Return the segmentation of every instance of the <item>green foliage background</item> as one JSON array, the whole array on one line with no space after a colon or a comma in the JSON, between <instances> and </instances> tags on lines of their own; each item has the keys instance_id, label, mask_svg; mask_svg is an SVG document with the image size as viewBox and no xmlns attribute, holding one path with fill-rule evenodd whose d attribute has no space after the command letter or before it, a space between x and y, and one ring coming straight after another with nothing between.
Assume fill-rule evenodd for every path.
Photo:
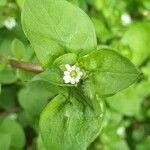
<instances>
[{"instance_id":1,"label":"green foliage background","mask_svg":"<svg viewBox=\"0 0 150 150\"><path fill-rule=\"evenodd\" d=\"M102 88L104 94L110 94L113 96L106 98L106 112L103 124L103 128L100 134L94 142L89 145L88 150L150 150L150 130L149 126L150 110L150 0L124 0L120 1L116 0L67 0L77 6L78 6L82 9L89 15L93 22L95 27L98 43L98 47L105 49L110 48L118 52L129 59L140 69L143 74L141 78L134 84L128 88L114 95L112 95L111 91L108 93ZM46 76L46 74L32 79L32 83L27 82L36 74L13 68L7 64L7 61L1 61L0 64L0 116L0 150L21 150L25 149L30 150L45 150L43 143L39 134L39 118L42 111L48 103L50 99L57 95L59 90L57 86L50 88L49 83L38 79ZM50 45L45 45L45 43L32 41L38 52L41 48L38 44L45 46L45 51L44 56L37 52L35 53L24 33L21 24L21 15L23 4L23 0L0 0L0 56L4 56L8 58L13 58L17 60L21 60L38 64L43 63L41 64L45 67L50 64L52 60L48 60L46 56L46 48ZM4 25L4 21L11 17L16 19L17 23L16 27L9 31ZM95 35L91 34L88 41L82 47L86 49L85 54L89 52L89 48L95 45L95 40L91 41ZM124 13L130 14L132 21L130 25L123 25L121 17ZM53 48L56 48L58 53L62 50L60 47L52 42ZM74 43L65 46L68 47L71 45L71 49L78 49ZM46 28L43 32L49 33L53 31ZM88 34L89 30L85 28L81 29ZM53 54L56 59L58 55L54 50ZM76 60L76 56L70 54L74 61ZM33 26L34 29L38 30L39 26ZM33 34L28 31L30 37L32 38ZM55 61L55 65L58 66L59 61ZM108 79L107 86L111 87ZM85 64L84 68L89 65L91 64ZM93 127L93 123L91 120L91 127ZM80 15L78 19L83 19ZM51 21L47 23L51 25ZM92 62L92 55L90 57L90 58ZM40 58L45 57L45 60ZM75 102L76 104L76 100L71 100ZM48 125L52 124L50 121ZM100 81L97 82L101 85Z\"/></svg>"}]
</instances>

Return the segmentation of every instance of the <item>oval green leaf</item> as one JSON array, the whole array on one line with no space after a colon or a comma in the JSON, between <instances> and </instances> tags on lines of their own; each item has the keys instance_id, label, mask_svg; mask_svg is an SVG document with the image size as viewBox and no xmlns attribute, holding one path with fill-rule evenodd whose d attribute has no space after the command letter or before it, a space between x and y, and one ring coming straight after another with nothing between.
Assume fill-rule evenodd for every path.
<instances>
[{"instance_id":1,"label":"oval green leaf","mask_svg":"<svg viewBox=\"0 0 150 150\"><path fill-rule=\"evenodd\" d=\"M94 49L97 44L95 31L94 26L88 16L79 8L75 6L64 0L25 0L22 16L22 23L24 31L26 35L30 41L34 49L41 64L46 68L59 56L67 52L71 52L79 54L80 56L88 53Z\"/></svg>"},{"instance_id":2,"label":"oval green leaf","mask_svg":"<svg viewBox=\"0 0 150 150\"><path fill-rule=\"evenodd\" d=\"M105 96L117 93L117 92L126 88L136 81L140 74L136 67L126 58L122 56L118 53L112 50L106 49L102 49L91 53L90 54L85 56L79 60L79 63L82 68L87 72L88 76L84 83L83 87L86 94L92 97L97 94L101 96Z\"/></svg>"},{"instance_id":3,"label":"oval green leaf","mask_svg":"<svg viewBox=\"0 0 150 150\"><path fill-rule=\"evenodd\" d=\"M11 46L11 50L13 55L16 59L20 60L24 57L25 53L25 47L23 43L19 40L18 39L14 39Z\"/></svg>"},{"instance_id":4,"label":"oval green leaf","mask_svg":"<svg viewBox=\"0 0 150 150\"><path fill-rule=\"evenodd\" d=\"M82 101L73 97L69 99L70 98L67 98L62 95L58 95L49 103L42 113L40 120L40 126L42 139L44 143L47 150L51 149L58 150L86 150L86 149L91 142L99 135L102 126L103 114L103 104L104 103L100 102L97 104L97 109L98 107L100 108L95 110L88 105Z\"/></svg>"},{"instance_id":5,"label":"oval green leaf","mask_svg":"<svg viewBox=\"0 0 150 150\"><path fill-rule=\"evenodd\" d=\"M150 53L150 41L149 43L150 35L150 23L148 22L145 22L141 23L136 23L132 25L126 33L122 41L130 47L133 53L133 54L132 57L133 55L132 61L135 65L140 66L148 57Z\"/></svg>"},{"instance_id":6,"label":"oval green leaf","mask_svg":"<svg viewBox=\"0 0 150 150\"><path fill-rule=\"evenodd\" d=\"M18 148L23 148L25 144L26 139L25 138L25 134L23 130L23 129L20 124L19 124L15 121L8 118L5 118L2 122L0 126L0 133L4 134L8 134L9 133L11 137L11 147Z\"/></svg>"}]
</instances>

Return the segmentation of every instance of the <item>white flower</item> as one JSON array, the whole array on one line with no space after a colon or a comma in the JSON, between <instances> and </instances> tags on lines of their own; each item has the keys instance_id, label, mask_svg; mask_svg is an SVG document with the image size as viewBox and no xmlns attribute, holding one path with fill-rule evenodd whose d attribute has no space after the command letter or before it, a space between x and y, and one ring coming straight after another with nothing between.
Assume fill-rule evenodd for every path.
<instances>
[{"instance_id":1,"label":"white flower","mask_svg":"<svg viewBox=\"0 0 150 150\"><path fill-rule=\"evenodd\" d=\"M144 16L148 17L150 15L150 11L148 10L144 10L143 13Z\"/></svg>"},{"instance_id":2,"label":"white flower","mask_svg":"<svg viewBox=\"0 0 150 150\"><path fill-rule=\"evenodd\" d=\"M16 113L11 113L9 116L10 119L12 120L16 120L18 116Z\"/></svg>"},{"instance_id":3,"label":"white flower","mask_svg":"<svg viewBox=\"0 0 150 150\"><path fill-rule=\"evenodd\" d=\"M117 134L122 137L126 136L125 135L125 127L119 127L117 130Z\"/></svg>"},{"instance_id":4,"label":"white flower","mask_svg":"<svg viewBox=\"0 0 150 150\"><path fill-rule=\"evenodd\" d=\"M121 18L122 24L126 26L127 25L131 24L132 20L130 15L127 13L125 13L121 15Z\"/></svg>"},{"instance_id":5,"label":"white flower","mask_svg":"<svg viewBox=\"0 0 150 150\"><path fill-rule=\"evenodd\" d=\"M68 64L65 65L66 71L64 71L64 77L63 78L65 83L69 83L74 84L78 83L80 81L81 77L83 74L83 73L80 69L80 68L75 66L71 66Z\"/></svg>"},{"instance_id":6,"label":"white flower","mask_svg":"<svg viewBox=\"0 0 150 150\"><path fill-rule=\"evenodd\" d=\"M15 19L13 18L8 18L8 19L4 21L4 24L6 28L10 30L14 28L17 24Z\"/></svg>"}]
</instances>

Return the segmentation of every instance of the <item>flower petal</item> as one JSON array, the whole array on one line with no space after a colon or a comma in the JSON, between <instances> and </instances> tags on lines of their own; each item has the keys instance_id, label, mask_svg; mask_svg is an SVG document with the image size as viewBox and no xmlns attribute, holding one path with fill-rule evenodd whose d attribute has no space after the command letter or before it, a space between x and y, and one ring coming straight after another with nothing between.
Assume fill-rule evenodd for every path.
<instances>
[{"instance_id":1,"label":"flower petal","mask_svg":"<svg viewBox=\"0 0 150 150\"><path fill-rule=\"evenodd\" d=\"M79 76L75 78L76 83L78 83L80 81L80 77Z\"/></svg>"},{"instance_id":2,"label":"flower petal","mask_svg":"<svg viewBox=\"0 0 150 150\"><path fill-rule=\"evenodd\" d=\"M65 71L64 74L66 76L70 76L70 72L69 71Z\"/></svg>"},{"instance_id":3,"label":"flower petal","mask_svg":"<svg viewBox=\"0 0 150 150\"><path fill-rule=\"evenodd\" d=\"M74 66L76 65L72 66L72 70L76 70L76 66Z\"/></svg>"},{"instance_id":4,"label":"flower petal","mask_svg":"<svg viewBox=\"0 0 150 150\"><path fill-rule=\"evenodd\" d=\"M121 19L123 25L127 25L131 24L132 20L131 16L127 13L123 13L125 14L122 14Z\"/></svg>"},{"instance_id":5,"label":"flower petal","mask_svg":"<svg viewBox=\"0 0 150 150\"><path fill-rule=\"evenodd\" d=\"M80 68L78 67L76 67L76 71L77 73L80 72Z\"/></svg>"},{"instance_id":6,"label":"flower petal","mask_svg":"<svg viewBox=\"0 0 150 150\"><path fill-rule=\"evenodd\" d=\"M11 29L15 27L16 25L17 24L15 19L14 18L10 18L6 20L5 19L4 24L6 28L11 30Z\"/></svg>"},{"instance_id":7,"label":"flower petal","mask_svg":"<svg viewBox=\"0 0 150 150\"><path fill-rule=\"evenodd\" d=\"M65 67L68 71L72 71L72 67L68 64L66 64Z\"/></svg>"},{"instance_id":8,"label":"flower petal","mask_svg":"<svg viewBox=\"0 0 150 150\"><path fill-rule=\"evenodd\" d=\"M76 80L73 78L71 78L71 84L75 84Z\"/></svg>"},{"instance_id":9,"label":"flower petal","mask_svg":"<svg viewBox=\"0 0 150 150\"><path fill-rule=\"evenodd\" d=\"M63 77L65 83L67 83L71 82L71 77L66 75Z\"/></svg>"},{"instance_id":10,"label":"flower petal","mask_svg":"<svg viewBox=\"0 0 150 150\"><path fill-rule=\"evenodd\" d=\"M83 72L81 70L78 74L79 76L83 76Z\"/></svg>"}]
</instances>

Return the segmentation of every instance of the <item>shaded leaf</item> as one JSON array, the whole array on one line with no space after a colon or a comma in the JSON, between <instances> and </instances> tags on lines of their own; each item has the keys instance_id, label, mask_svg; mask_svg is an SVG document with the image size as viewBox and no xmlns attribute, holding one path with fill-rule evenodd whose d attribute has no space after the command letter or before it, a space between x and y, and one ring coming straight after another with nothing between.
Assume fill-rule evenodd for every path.
<instances>
[{"instance_id":1,"label":"shaded leaf","mask_svg":"<svg viewBox=\"0 0 150 150\"><path fill-rule=\"evenodd\" d=\"M11 147L22 148L23 148L23 147L25 144L25 135L23 130L21 126L15 121L11 120L7 118L6 117L0 125L0 133L5 134L10 134L11 138Z\"/></svg>"}]
</instances>

